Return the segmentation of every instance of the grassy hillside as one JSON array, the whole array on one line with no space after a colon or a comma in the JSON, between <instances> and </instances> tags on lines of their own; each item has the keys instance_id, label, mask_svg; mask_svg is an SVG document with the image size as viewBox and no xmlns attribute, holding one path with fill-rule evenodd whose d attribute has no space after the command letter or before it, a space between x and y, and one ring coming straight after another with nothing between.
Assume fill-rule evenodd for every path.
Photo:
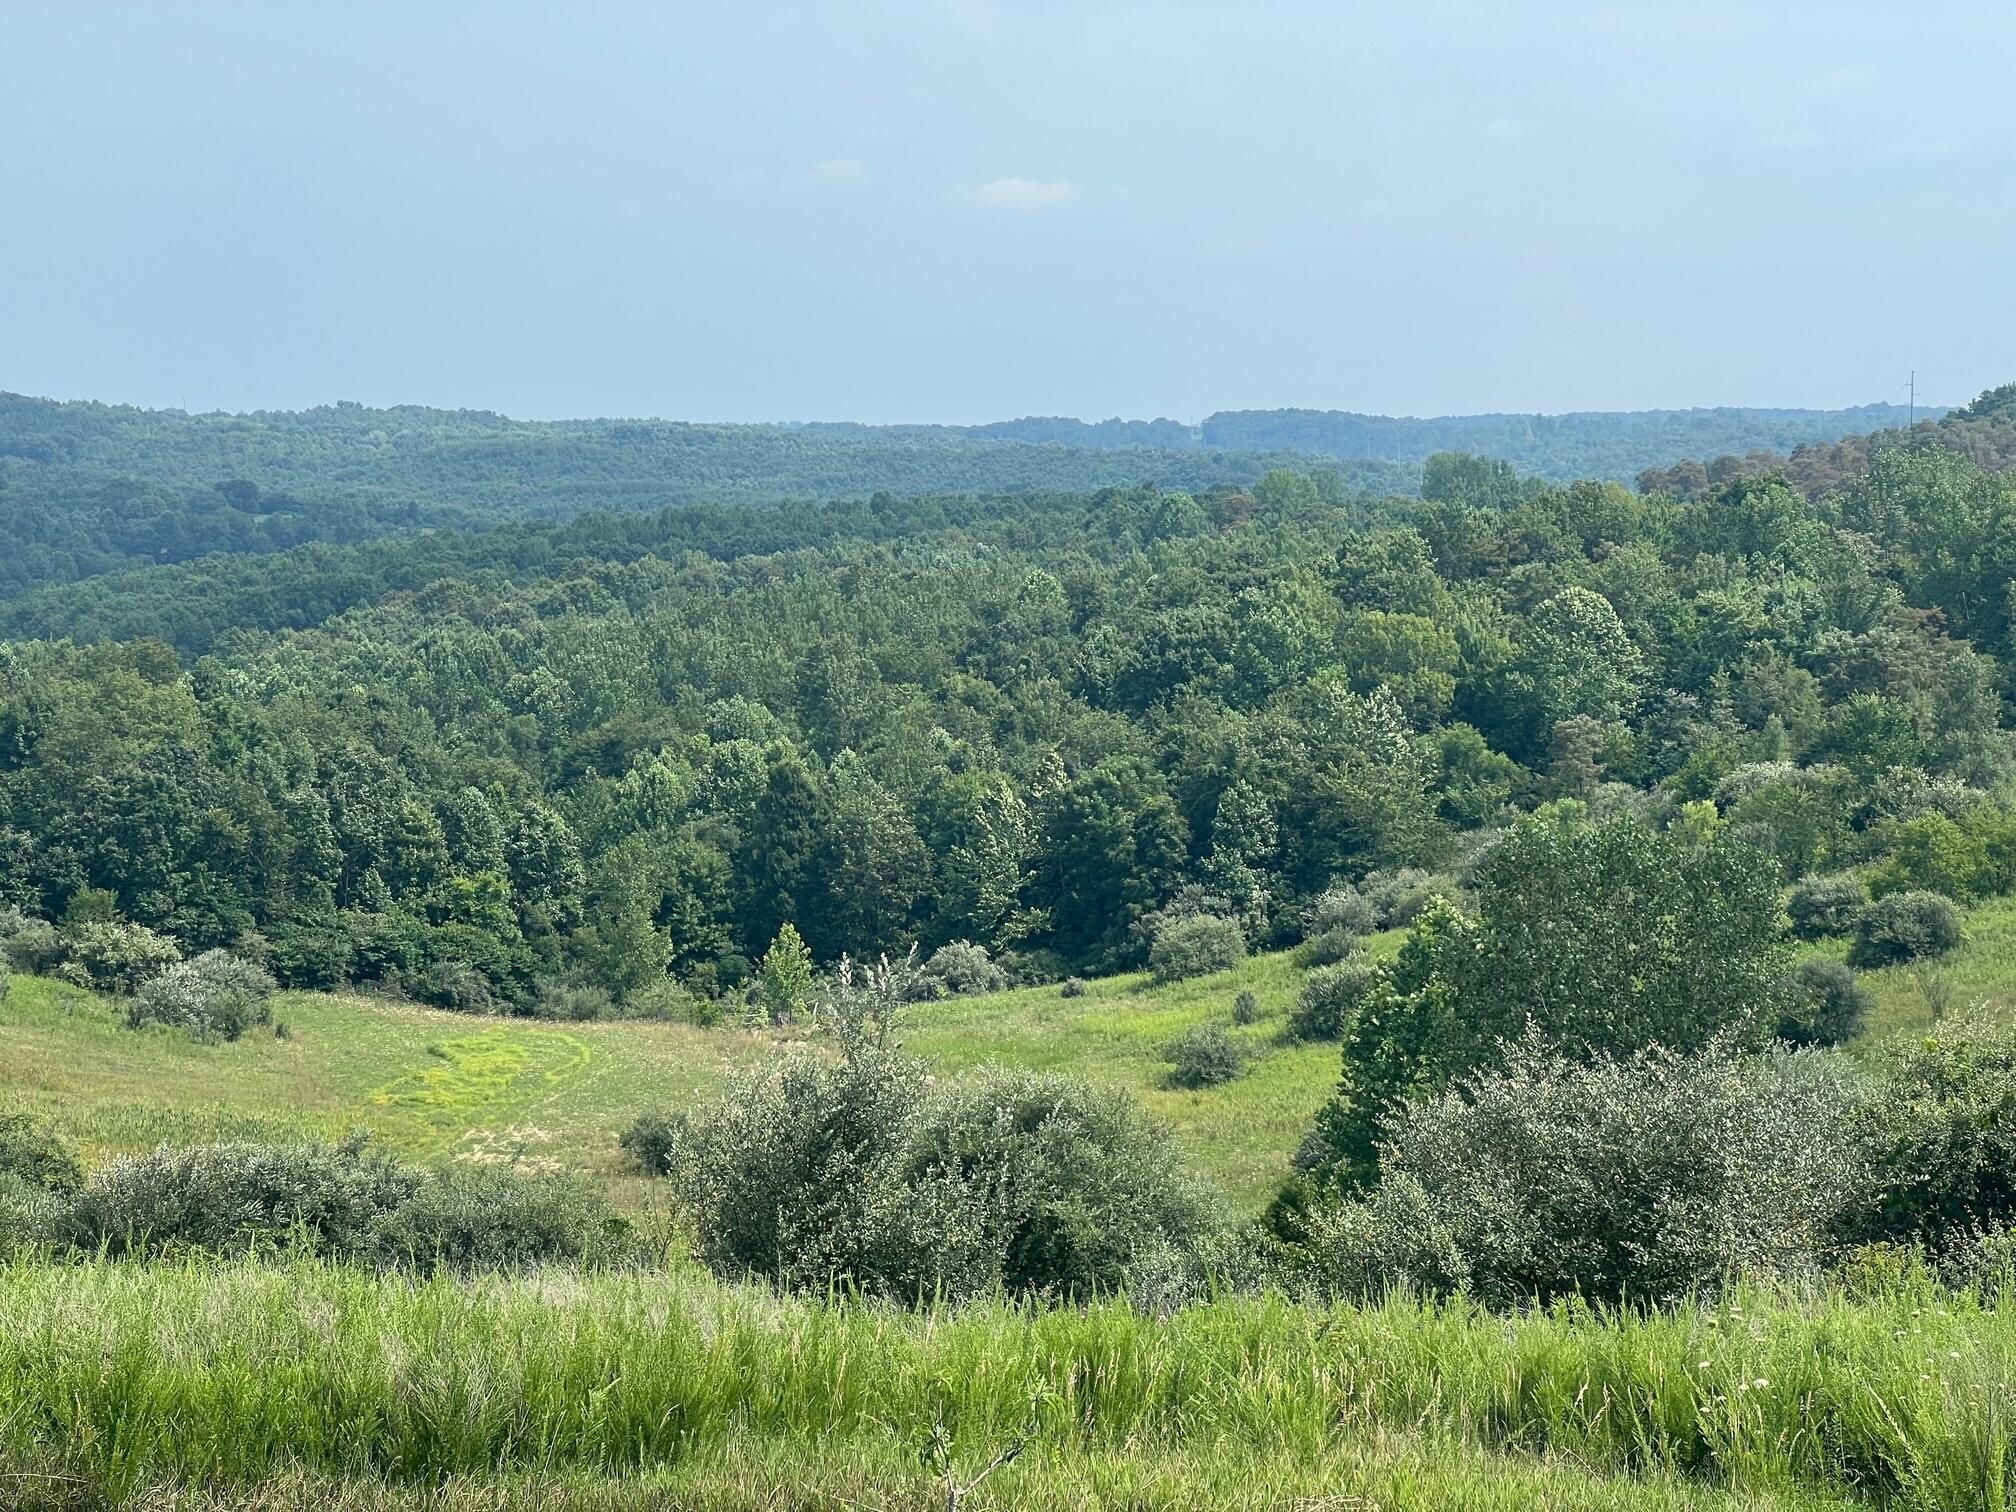
<instances>
[{"instance_id":1,"label":"grassy hillside","mask_svg":"<svg viewBox=\"0 0 2016 1512\"><path fill-rule=\"evenodd\" d=\"M0 1104L22 1106L63 1126L95 1156L146 1148L163 1139L333 1135L358 1127L418 1157L548 1161L621 1179L615 1135L646 1108L674 1107L718 1084L731 1068L767 1053L781 1038L768 1032L637 1022L570 1024L479 1018L356 996L288 994L277 1008L288 1037L259 1031L234 1044L204 1046L169 1031L129 1031L108 1002L49 979L20 979L0 1009ZM903 1022L905 1044L950 1073L990 1063L1062 1071L1131 1089L1173 1126L1193 1161L1249 1207L1263 1203L1336 1076L1335 1047L1284 1043L1280 1033L1302 976L1287 955L1258 956L1235 971L1157 989L1141 974L1100 980L1081 998L1064 998L1055 986L917 1006ZM1237 1032L1256 1054L1247 1075L1229 1085L1196 1093L1165 1088L1163 1050L1183 1030L1207 1018L1229 1016L1235 995L1248 988L1260 999L1260 1020Z\"/></svg>"},{"instance_id":2,"label":"grassy hillside","mask_svg":"<svg viewBox=\"0 0 2016 1512\"><path fill-rule=\"evenodd\" d=\"M167 1138L326 1136L358 1128L419 1159L519 1160L589 1170L640 1196L624 1174L614 1139L640 1112L703 1096L735 1067L763 1056L796 1033L639 1022L568 1023L472 1017L369 997L288 993L279 1004L288 1037L257 1031L236 1044L203 1046L169 1030L128 1031L109 1002L52 980L19 978L0 1012L0 1106L22 1107L56 1121L97 1157L149 1147ZM1066 999L1055 986L919 1005L906 1014L903 1043L949 1075L989 1064L1061 1072L1128 1089L1173 1129L1190 1160L1250 1210L1263 1205L1338 1074L1335 1045L1288 1042L1282 1031L1304 975L1287 953L1255 957L1234 971L1161 987L1139 973L1092 981L1085 996ZM1963 949L1929 971L1900 966L1864 975L1877 1003L1864 1042L1927 1031L1939 1013L2016 1011L2016 899L1974 910ZM1238 1081L1197 1092L1167 1086L1165 1048L1186 1029L1209 1018L1227 1019L1240 990L1256 993L1259 1021L1233 1031L1255 1057ZM1372 939L1374 953L1391 954L1401 937L1394 931Z\"/></svg>"}]
</instances>

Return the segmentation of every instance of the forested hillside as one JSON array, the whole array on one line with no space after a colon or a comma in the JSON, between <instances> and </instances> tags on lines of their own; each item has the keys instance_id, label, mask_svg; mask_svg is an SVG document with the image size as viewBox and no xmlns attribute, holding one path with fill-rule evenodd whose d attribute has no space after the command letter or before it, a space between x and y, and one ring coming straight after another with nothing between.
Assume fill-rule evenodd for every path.
<instances>
[{"instance_id":1,"label":"forested hillside","mask_svg":"<svg viewBox=\"0 0 2016 1512\"><path fill-rule=\"evenodd\" d=\"M1777 474L1811 498L1868 472L1873 451L1902 441L1893 418L1892 428L1830 441L1814 440L1791 448L1789 453L1759 448L1740 454L1728 451L1703 461L1707 452L1665 468L1650 468L1638 475L1640 489L1696 499L1738 477ZM1967 406L1919 423L1910 433L1912 445L1936 445L1965 455L1986 471L2001 471L2016 465L2016 385L2005 385L1985 393Z\"/></svg>"},{"instance_id":2,"label":"forested hillside","mask_svg":"<svg viewBox=\"0 0 2016 1512\"><path fill-rule=\"evenodd\" d=\"M1775 858L1785 878L1890 856L1917 881L1938 855L1950 891L2007 887L2005 680L2016 488L1962 455L1916 442L1875 450L1867 476L1813 501L1772 480L1740 480L1699 501L1636 495L1613 484L1544 485L1482 462L1438 459L1424 500L1353 498L1335 480L1276 470L1252 486L757 510L715 506L207 562L21 602L13 630L125 637L106 645L20 640L0 648L0 898L42 917L119 915L197 950L255 936L289 983L393 978L437 1002L528 1003L554 983L583 982L619 1001L672 976L705 993L736 984L790 924L820 960L971 939L1029 979L1140 962L1161 923L1190 913L1235 919L1249 943L1294 940L1333 881L1454 866L1517 811L1560 797L1665 821L1701 799Z\"/></svg>"},{"instance_id":3,"label":"forested hillside","mask_svg":"<svg viewBox=\"0 0 2016 1512\"><path fill-rule=\"evenodd\" d=\"M1625 477L1687 457L1832 439L1895 419L1883 405L1843 411L1699 411L1547 417L1489 416L1427 421L1289 411L1215 415L1197 429L1168 421L1028 419L979 426L707 425L648 420L516 421L488 412L332 405L310 411L196 415L0 394L0 525L12 548L0 560L0 601L37 587L222 553L268 553L316 541L340 545L431 530L570 518L582 512L654 512L681 503L748 504L957 493L991 495L1151 484L1190 491L1249 484L1282 464L1328 467L1351 493L1413 492L1428 454L1455 449L1509 462L1538 477Z\"/></svg>"},{"instance_id":4,"label":"forested hillside","mask_svg":"<svg viewBox=\"0 0 2016 1512\"><path fill-rule=\"evenodd\" d=\"M1419 458L1437 452L1462 452L1508 462L1522 470L1558 483L1585 478L1627 480L1658 464L1653 457L1689 458L1722 455L1737 449L1779 451L1904 424L1905 407L1880 403L1838 411L1724 408L1548 415L1494 414L1415 419L1308 410L1231 411L1210 415L1199 429L1203 444L1228 450L1285 450L1334 458Z\"/></svg>"}]
</instances>

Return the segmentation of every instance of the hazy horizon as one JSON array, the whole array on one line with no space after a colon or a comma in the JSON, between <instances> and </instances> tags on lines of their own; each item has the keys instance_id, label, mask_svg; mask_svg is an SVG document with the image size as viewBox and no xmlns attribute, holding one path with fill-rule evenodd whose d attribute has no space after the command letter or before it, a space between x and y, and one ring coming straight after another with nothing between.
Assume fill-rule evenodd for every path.
<instances>
[{"instance_id":1,"label":"hazy horizon","mask_svg":"<svg viewBox=\"0 0 2016 1512\"><path fill-rule=\"evenodd\" d=\"M729 419L691 415L604 412L596 414L526 415L480 406L395 399L381 403L342 396L296 406L254 405L243 408L188 409L179 404L148 404L101 394L34 394L0 385L0 394L60 404L89 403L197 418L300 413L352 403L373 410L413 408L495 414L514 423L555 424L623 421L764 427L861 426L871 428L937 427L964 429L1034 420L1059 420L1094 425L1115 421L1125 423L1173 423L1194 429L1215 414L1293 410L1359 415L1364 418L1423 423L1507 416L1566 418L1570 416L1731 411L1834 413L1879 407L1904 408L1902 402L1874 399L1836 405L1715 403L1651 406L1638 410L1511 410L1408 414L1344 410L1308 405L1257 407L1222 406L1194 416L1152 415L1079 415L1047 414L995 415L969 421L913 420L862 421L849 418L809 415ZM1960 405L1933 405L1921 398L1917 407L1921 416L1930 417Z\"/></svg>"},{"instance_id":2,"label":"hazy horizon","mask_svg":"<svg viewBox=\"0 0 2016 1512\"><path fill-rule=\"evenodd\" d=\"M977 424L1026 416L1199 420L1213 411L1291 407L1402 417L1901 403L1913 368L1924 406L1955 405L2008 378L2016 315L1991 295L2016 248L2016 154L1995 111L2016 14L1982 3L1606 4L1239 5L880 0L844 7L362 6L318 13L206 1L170 9L102 3L13 11L0 121L15 146L0 170L0 388L198 412L300 409L338 400L492 410L522 419L652 416L700 421Z\"/></svg>"}]
</instances>

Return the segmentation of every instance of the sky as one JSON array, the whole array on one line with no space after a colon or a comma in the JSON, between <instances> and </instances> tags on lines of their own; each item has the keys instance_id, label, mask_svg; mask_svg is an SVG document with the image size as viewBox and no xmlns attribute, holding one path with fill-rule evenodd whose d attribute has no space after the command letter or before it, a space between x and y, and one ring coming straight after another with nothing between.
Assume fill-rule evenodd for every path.
<instances>
[{"instance_id":1,"label":"sky","mask_svg":"<svg viewBox=\"0 0 2016 1512\"><path fill-rule=\"evenodd\" d=\"M805 4L246 4L0 1L0 390L196 409L298 408L341 399L495 409L512 415L974 422L1031 414L1196 420L1217 409L1299 406L1400 414L1900 401L1915 368L1921 401L1955 403L2016 376L2016 137L2007 108L2016 11L2006 0L1666 0L1645 4L958 0Z\"/></svg>"}]
</instances>

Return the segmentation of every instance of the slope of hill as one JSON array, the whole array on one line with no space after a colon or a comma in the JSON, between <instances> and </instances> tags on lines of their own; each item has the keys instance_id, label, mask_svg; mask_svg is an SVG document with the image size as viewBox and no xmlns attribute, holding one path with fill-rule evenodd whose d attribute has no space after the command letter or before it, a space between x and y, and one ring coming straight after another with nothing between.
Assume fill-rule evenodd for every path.
<instances>
[{"instance_id":1,"label":"slope of hill","mask_svg":"<svg viewBox=\"0 0 2016 1512\"><path fill-rule=\"evenodd\" d=\"M128 1030L114 1004L53 980L20 979L0 1012L0 1062L9 1069L0 1111L12 1105L51 1119L100 1159L168 1139L334 1137L358 1127L415 1158L549 1161L625 1184L615 1136L639 1115L705 1095L732 1070L797 1037L796 1033L630 1021L575 1023L457 1014L371 997L290 993L277 1009L289 1037L258 1031L235 1043L203 1046L178 1033ZM1189 1159L1248 1209L1261 1207L1287 1173L1287 1159L1337 1078L1336 1046L1285 1041L1281 1033L1303 976L1288 955L1276 953L1215 976L1155 988L1140 974L1100 979L1083 997L1063 998L1054 985L914 1006L900 1034L906 1046L949 1073L991 1064L1068 1073L1129 1089L1173 1128ZM1261 1016L1237 1033L1255 1055L1248 1075L1224 1087L1192 1092L1166 1086L1166 1046L1189 1027L1227 1014L1243 989L1257 994ZM1397 950L1397 934L1372 942L1378 955Z\"/></svg>"},{"instance_id":2,"label":"slope of hill","mask_svg":"<svg viewBox=\"0 0 2016 1512\"><path fill-rule=\"evenodd\" d=\"M1714 489L1738 478L1778 473L1810 499L1868 473L1873 452L1883 447L1912 447L1963 454L1985 471L2004 471L2016 466L2016 383L1985 391L1968 405L1903 430L1892 426L1831 441L1810 441L1785 451L1765 449L1711 455L1705 451L1669 467L1647 469L1637 476L1640 492L1665 494L1682 499L1701 499Z\"/></svg>"},{"instance_id":3,"label":"slope of hill","mask_svg":"<svg viewBox=\"0 0 2016 1512\"><path fill-rule=\"evenodd\" d=\"M0 1013L0 1063L8 1069L0 1111L24 1110L49 1119L99 1160L169 1142L224 1138L331 1138L356 1128L419 1160L509 1160L581 1170L610 1183L620 1199L646 1201L646 1186L626 1173L615 1138L637 1115L705 1098L733 1071L801 1037L795 1032L633 1021L561 1022L452 1013L372 996L288 993L277 1008L288 1037L257 1031L232 1044L203 1045L168 1029L128 1030L115 1004L54 980L18 978ZM1251 1212L1265 1205L1287 1173L1289 1160L1340 1073L1337 1045L1288 1040L1283 1031L1305 975L1288 952L1257 956L1231 971L1157 987L1142 972L1097 979L1077 998L1047 986L913 1005L900 1026L901 1042L947 1075L991 1065L1060 1072L1127 1089L1173 1130L1187 1160ZM1953 1004L2006 1017L2016 1010L2016 900L1996 900L1971 912L1966 943L1942 968L1941 989ZM1235 997L1250 989L1259 1001L1255 1023L1232 1031L1253 1057L1244 1076L1214 1088L1187 1091L1168 1085L1166 1048L1188 1028L1229 1015ZM1862 974L1876 1001L1862 1044L1927 1033L1934 1015L1923 974L1901 965ZM1396 929L1367 941L1373 959L1391 959L1405 936ZM1815 954L1839 956L1840 940L1813 947Z\"/></svg>"}]
</instances>

